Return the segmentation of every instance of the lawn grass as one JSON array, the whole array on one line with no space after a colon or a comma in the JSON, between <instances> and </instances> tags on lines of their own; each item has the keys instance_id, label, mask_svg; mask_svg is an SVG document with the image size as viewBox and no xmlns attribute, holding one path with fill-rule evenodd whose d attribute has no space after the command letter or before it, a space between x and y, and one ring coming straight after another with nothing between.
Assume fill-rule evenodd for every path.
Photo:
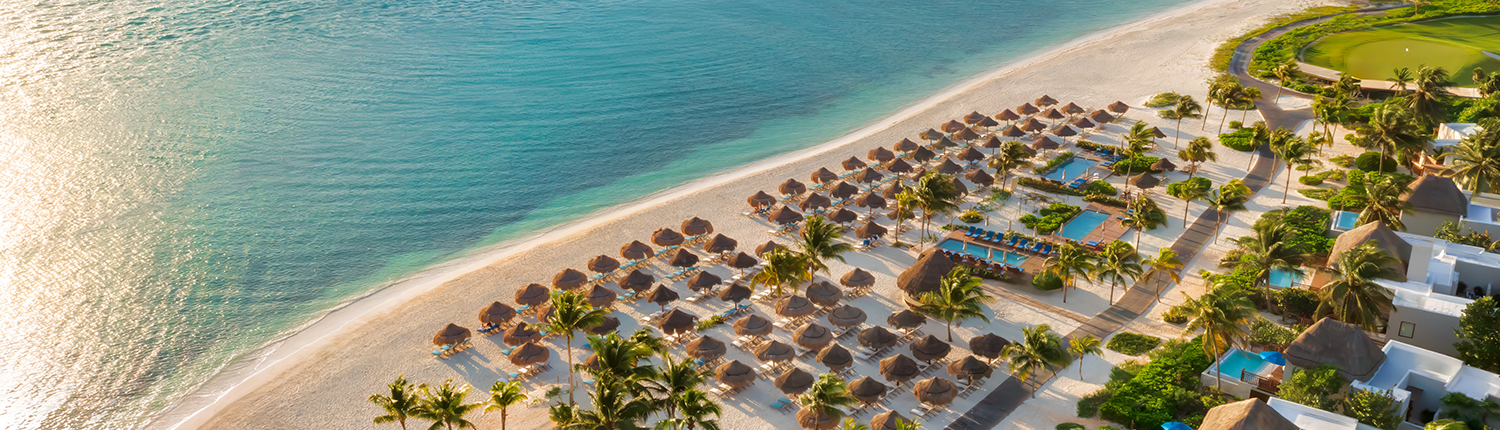
<instances>
[{"instance_id":1,"label":"lawn grass","mask_svg":"<svg viewBox=\"0 0 1500 430\"><path fill-rule=\"evenodd\" d=\"M1460 86L1474 86L1470 72L1477 67L1490 71L1500 70L1500 61L1482 52L1500 53L1500 16L1443 19L1400 24L1331 34L1308 46L1302 58L1310 64L1346 71L1359 78L1384 80L1393 77L1393 69L1405 67L1415 72L1422 65L1443 67L1451 73L1453 81Z\"/></svg>"}]
</instances>

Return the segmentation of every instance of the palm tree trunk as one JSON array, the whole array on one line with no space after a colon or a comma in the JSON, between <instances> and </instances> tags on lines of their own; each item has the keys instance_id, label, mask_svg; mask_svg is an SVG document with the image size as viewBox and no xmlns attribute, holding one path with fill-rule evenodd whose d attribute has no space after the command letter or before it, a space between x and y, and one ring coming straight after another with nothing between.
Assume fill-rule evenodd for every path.
<instances>
[{"instance_id":1,"label":"palm tree trunk","mask_svg":"<svg viewBox=\"0 0 1500 430\"><path fill-rule=\"evenodd\" d=\"M1191 201L1189 200L1185 200L1185 204L1183 220L1183 225L1185 229L1188 225L1188 220L1189 212Z\"/></svg>"},{"instance_id":2,"label":"palm tree trunk","mask_svg":"<svg viewBox=\"0 0 1500 430\"><path fill-rule=\"evenodd\" d=\"M1114 304L1113 299L1113 297L1117 283L1118 282L1112 281L1111 284L1110 296L1109 299L1108 304L1112 305Z\"/></svg>"},{"instance_id":3,"label":"palm tree trunk","mask_svg":"<svg viewBox=\"0 0 1500 430\"><path fill-rule=\"evenodd\" d=\"M568 337L565 342L567 351L569 383L570 387L569 392L569 400L570 404L576 404L574 400L574 383L573 358L571 348L571 337Z\"/></svg>"},{"instance_id":4,"label":"palm tree trunk","mask_svg":"<svg viewBox=\"0 0 1500 430\"><path fill-rule=\"evenodd\" d=\"M1084 362L1087 354L1081 354L1079 358L1079 373L1080 377L1079 380L1083 382L1083 370Z\"/></svg>"},{"instance_id":5,"label":"palm tree trunk","mask_svg":"<svg viewBox=\"0 0 1500 430\"><path fill-rule=\"evenodd\" d=\"M502 416L501 414L502 421L501 426L501 430L505 430L506 429L506 425L508 412L508 408L502 408Z\"/></svg>"},{"instance_id":6,"label":"palm tree trunk","mask_svg":"<svg viewBox=\"0 0 1500 430\"><path fill-rule=\"evenodd\" d=\"M951 330L952 322L950 321L946 321L947 336L947 340L948 342L952 342L952 334Z\"/></svg>"},{"instance_id":7,"label":"palm tree trunk","mask_svg":"<svg viewBox=\"0 0 1500 430\"><path fill-rule=\"evenodd\" d=\"M1219 126L1218 133L1222 135L1222 131L1225 121L1227 120L1228 106L1226 105L1223 110L1224 110L1224 113L1221 117L1221 123Z\"/></svg>"},{"instance_id":8,"label":"palm tree trunk","mask_svg":"<svg viewBox=\"0 0 1500 430\"><path fill-rule=\"evenodd\" d=\"M406 424L406 420L404 418L400 420L399 421L400 425L402 429L403 430L407 430Z\"/></svg>"},{"instance_id":9,"label":"palm tree trunk","mask_svg":"<svg viewBox=\"0 0 1500 430\"><path fill-rule=\"evenodd\" d=\"M1069 286L1072 282L1071 274L1067 280L1064 280L1063 285L1064 296L1063 297L1063 303L1066 303L1067 295Z\"/></svg>"},{"instance_id":10,"label":"palm tree trunk","mask_svg":"<svg viewBox=\"0 0 1500 430\"><path fill-rule=\"evenodd\" d=\"M1137 232L1137 236L1135 241L1135 245L1136 250L1139 250L1139 244L1141 237L1144 233L1144 232L1145 231L1138 227L1136 228Z\"/></svg>"},{"instance_id":11,"label":"palm tree trunk","mask_svg":"<svg viewBox=\"0 0 1500 430\"><path fill-rule=\"evenodd\" d=\"M1182 118L1183 117L1179 116L1174 134L1174 149L1176 149L1180 142L1180 129Z\"/></svg>"},{"instance_id":12,"label":"palm tree trunk","mask_svg":"<svg viewBox=\"0 0 1500 430\"><path fill-rule=\"evenodd\" d=\"M1159 278L1156 272L1153 272L1153 280L1157 287L1156 292L1155 302L1160 304L1160 298L1162 287L1163 282Z\"/></svg>"},{"instance_id":13,"label":"palm tree trunk","mask_svg":"<svg viewBox=\"0 0 1500 430\"><path fill-rule=\"evenodd\" d=\"M1213 100L1210 96L1207 100L1208 101L1207 108L1202 112L1204 112L1202 124L1200 126L1200 130L1206 130L1206 124L1209 119L1209 112L1211 111L1213 104Z\"/></svg>"},{"instance_id":14,"label":"palm tree trunk","mask_svg":"<svg viewBox=\"0 0 1500 430\"><path fill-rule=\"evenodd\" d=\"M1283 79L1283 82L1279 82L1278 89L1276 96L1272 100L1273 103L1278 99L1281 94L1284 87L1285 82Z\"/></svg>"},{"instance_id":15,"label":"palm tree trunk","mask_svg":"<svg viewBox=\"0 0 1500 430\"><path fill-rule=\"evenodd\" d=\"M1289 193L1290 181L1292 174L1292 165L1287 163L1286 180L1286 186L1284 192L1282 204L1285 204Z\"/></svg>"},{"instance_id":16,"label":"palm tree trunk","mask_svg":"<svg viewBox=\"0 0 1500 430\"><path fill-rule=\"evenodd\" d=\"M1214 356L1210 359L1213 360L1218 364L1216 368L1216 389L1222 390L1222 363L1219 359L1219 355L1216 340L1209 338L1204 340L1214 341L1214 345L1211 347L1214 352Z\"/></svg>"}]
</instances>

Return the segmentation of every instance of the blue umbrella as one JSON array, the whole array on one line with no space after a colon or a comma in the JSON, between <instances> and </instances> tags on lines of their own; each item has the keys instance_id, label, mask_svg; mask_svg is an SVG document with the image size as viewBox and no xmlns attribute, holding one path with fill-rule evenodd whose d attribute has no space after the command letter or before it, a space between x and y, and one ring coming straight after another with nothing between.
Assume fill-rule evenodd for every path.
<instances>
[{"instance_id":1,"label":"blue umbrella","mask_svg":"<svg viewBox=\"0 0 1500 430\"><path fill-rule=\"evenodd\" d=\"M1286 365L1286 361L1284 357L1280 352L1272 351L1264 351L1258 354L1262 359L1272 364L1279 365Z\"/></svg>"},{"instance_id":2,"label":"blue umbrella","mask_svg":"<svg viewBox=\"0 0 1500 430\"><path fill-rule=\"evenodd\" d=\"M1189 426L1180 422L1167 422L1162 425L1163 430L1194 430Z\"/></svg>"}]
</instances>

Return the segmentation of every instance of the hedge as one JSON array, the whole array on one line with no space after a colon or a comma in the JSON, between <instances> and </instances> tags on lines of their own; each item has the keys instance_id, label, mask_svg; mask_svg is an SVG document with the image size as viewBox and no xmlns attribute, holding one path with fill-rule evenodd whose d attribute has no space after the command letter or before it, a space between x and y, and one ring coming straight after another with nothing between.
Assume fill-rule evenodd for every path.
<instances>
[{"instance_id":1,"label":"hedge","mask_svg":"<svg viewBox=\"0 0 1500 430\"><path fill-rule=\"evenodd\" d=\"M1161 339L1157 337L1135 333L1127 332L1122 332L1112 337L1106 345L1106 348L1125 355L1138 356L1147 352L1155 348L1160 345Z\"/></svg>"},{"instance_id":2,"label":"hedge","mask_svg":"<svg viewBox=\"0 0 1500 430\"><path fill-rule=\"evenodd\" d=\"M1219 142L1224 146L1239 151L1246 152L1254 150L1256 145L1253 139L1254 129L1250 128L1242 128L1229 133L1219 135Z\"/></svg>"},{"instance_id":3,"label":"hedge","mask_svg":"<svg viewBox=\"0 0 1500 430\"><path fill-rule=\"evenodd\" d=\"M1079 418L1092 418L1097 415L1100 406L1111 398L1113 391L1107 388L1103 388L1082 397L1081 397L1076 406L1076 413Z\"/></svg>"},{"instance_id":4,"label":"hedge","mask_svg":"<svg viewBox=\"0 0 1500 430\"><path fill-rule=\"evenodd\" d=\"M1190 390L1198 385L1199 374L1209 367L1213 360L1203 352L1201 336L1185 344L1175 346L1158 354L1131 379L1115 390L1112 398L1101 406L1099 412L1102 419L1119 423L1131 423L1137 428L1158 428L1164 423L1176 420L1179 412L1188 413L1181 401L1195 397Z\"/></svg>"},{"instance_id":5,"label":"hedge","mask_svg":"<svg viewBox=\"0 0 1500 430\"><path fill-rule=\"evenodd\" d=\"M1099 194L1091 194L1084 197L1083 201L1102 204L1107 206L1111 206L1120 208L1124 208L1128 207L1128 202L1117 197L1110 196Z\"/></svg>"},{"instance_id":6,"label":"hedge","mask_svg":"<svg viewBox=\"0 0 1500 430\"><path fill-rule=\"evenodd\" d=\"M1032 280L1032 285L1042 291L1050 291L1062 288L1062 281L1063 280L1050 272L1044 271L1036 274Z\"/></svg>"},{"instance_id":7,"label":"hedge","mask_svg":"<svg viewBox=\"0 0 1500 430\"><path fill-rule=\"evenodd\" d=\"M1084 194L1076 189L1070 188L1065 185L1055 183L1043 180L1022 177L1015 180L1018 185L1029 187L1045 192L1076 196L1083 196Z\"/></svg>"},{"instance_id":8,"label":"hedge","mask_svg":"<svg viewBox=\"0 0 1500 430\"><path fill-rule=\"evenodd\" d=\"M1380 153L1371 151L1360 154L1355 160L1354 165L1357 169L1368 172L1379 171L1383 173L1388 173L1396 171L1397 164L1395 160L1389 157L1381 157ZM1378 157L1382 161L1377 161Z\"/></svg>"},{"instance_id":9,"label":"hedge","mask_svg":"<svg viewBox=\"0 0 1500 430\"><path fill-rule=\"evenodd\" d=\"M1316 186L1321 185L1323 181L1322 178L1316 175L1306 175L1298 178L1298 182L1304 185L1311 186Z\"/></svg>"},{"instance_id":10,"label":"hedge","mask_svg":"<svg viewBox=\"0 0 1500 430\"><path fill-rule=\"evenodd\" d=\"M1335 194L1337 190L1318 188L1320 189L1304 189L1298 191L1300 195L1318 200L1327 200Z\"/></svg>"},{"instance_id":11,"label":"hedge","mask_svg":"<svg viewBox=\"0 0 1500 430\"><path fill-rule=\"evenodd\" d=\"M1135 157L1119 161L1111 167L1116 174L1127 174L1133 176L1144 172L1155 173L1160 173L1160 171L1150 169L1150 166L1161 160L1159 157L1144 156L1142 157Z\"/></svg>"},{"instance_id":12,"label":"hedge","mask_svg":"<svg viewBox=\"0 0 1500 430\"><path fill-rule=\"evenodd\" d=\"M1093 151L1101 150L1102 149L1110 151L1110 153L1117 153L1121 148L1117 146L1106 145L1086 140L1078 140L1074 144L1081 148Z\"/></svg>"},{"instance_id":13,"label":"hedge","mask_svg":"<svg viewBox=\"0 0 1500 430\"><path fill-rule=\"evenodd\" d=\"M1119 192L1114 186L1106 181L1091 181L1085 186L1081 188L1085 194L1102 194L1112 196L1117 195Z\"/></svg>"}]
</instances>

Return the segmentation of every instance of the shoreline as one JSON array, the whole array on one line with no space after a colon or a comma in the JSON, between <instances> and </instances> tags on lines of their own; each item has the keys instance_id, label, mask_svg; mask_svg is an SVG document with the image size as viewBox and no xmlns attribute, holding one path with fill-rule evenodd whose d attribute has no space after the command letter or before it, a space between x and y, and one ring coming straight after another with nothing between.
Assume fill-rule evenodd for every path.
<instances>
[{"instance_id":1,"label":"shoreline","mask_svg":"<svg viewBox=\"0 0 1500 430\"><path fill-rule=\"evenodd\" d=\"M732 168L724 172L688 181L683 184L644 196L637 200L589 213L540 233L492 245L493 249L483 250L424 269L410 276L347 301L289 334L265 345L272 350L250 363L231 363L193 393L171 406L151 426L167 425L171 428L198 428L208 423L236 402L331 346L336 341L351 338L339 335L365 326L451 282L499 264L526 260L526 253L567 239L694 194L813 158L849 146L893 128L905 121L939 107L944 102L966 94L985 84L1007 76L1023 68L1070 53L1091 42L1100 42L1169 18L1178 17L1214 4L1241 3L1237 0L1195 0L1134 20L1088 33L1000 64L910 104L837 138L819 144ZM251 365L245 379L215 396L194 396L236 366ZM189 414L173 414L195 399L210 399L205 406ZM175 417L185 417L174 424L166 421ZM744 244L755 242L736 236ZM1206 69L1206 63L1193 66ZM733 208L737 213L743 204ZM716 222L733 221L720 218Z\"/></svg>"}]
</instances>

